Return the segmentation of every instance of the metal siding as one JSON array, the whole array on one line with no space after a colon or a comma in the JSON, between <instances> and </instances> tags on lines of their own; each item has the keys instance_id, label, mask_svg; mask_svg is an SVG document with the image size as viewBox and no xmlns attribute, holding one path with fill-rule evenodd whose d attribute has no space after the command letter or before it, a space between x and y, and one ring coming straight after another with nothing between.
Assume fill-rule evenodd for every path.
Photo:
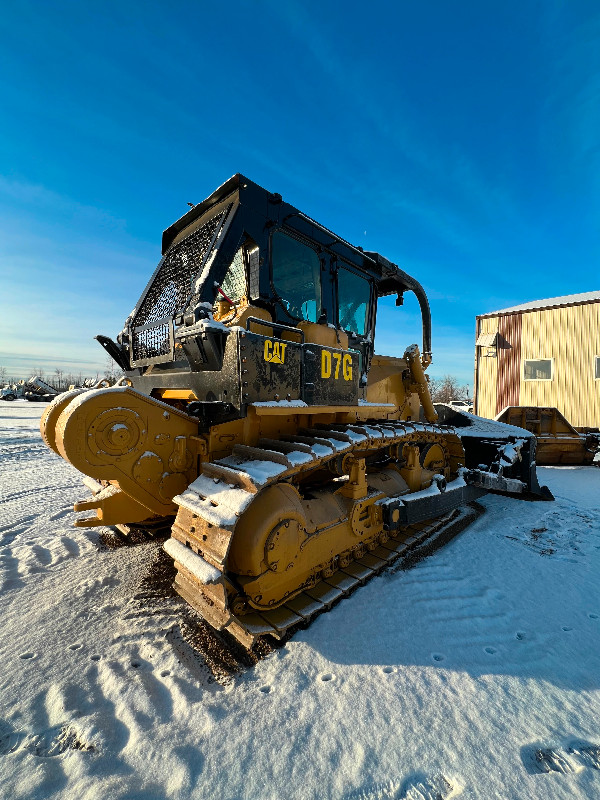
<instances>
[{"instance_id":1,"label":"metal siding","mask_svg":"<svg viewBox=\"0 0 600 800\"><path fill-rule=\"evenodd\" d=\"M495 417L496 401L496 394L498 367L498 358L485 354L495 352L494 348L476 347L477 370L476 403L476 413L481 416L491 418ZM489 317L479 319L478 335L498 332L498 317Z\"/></svg>"},{"instance_id":2,"label":"metal siding","mask_svg":"<svg viewBox=\"0 0 600 800\"><path fill-rule=\"evenodd\" d=\"M519 405L519 398L521 363L521 351L522 313L500 317L498 321L499 338L498 343L498 364L497 393L495 415L499 414L508 406Z\"/></svg>"},{"instance_id":3,"label":"metal siding","mask_svg":"<svg viewBox=\"0 0 600 800\"><path fill-rule=\"evenodd\" d=\"M584 305L543 310L523 314L522 341L522 359L553 358L553 378L549 381L524 381L521 369L520 405L555 406L573 426L600 426L600 381L594 379L594 366L595 356L600 354L600 303L589 303Z\"/></svg>"},{"instance_id":4,"label":"metal siding","mask_svg":"<svg viewBox=\"0 0 600 800\"><path fill-rule=\"evenodd\" d=\"M473 395L472 393L473 403L473 410L475 414L477 414L479 391L478 383L479 379L478 347L475 345L474 362ZM480 321L476 317L475 324L475 341L477 341L480 335L480 331L481 325Z\"/></svg>"}]
</instances>

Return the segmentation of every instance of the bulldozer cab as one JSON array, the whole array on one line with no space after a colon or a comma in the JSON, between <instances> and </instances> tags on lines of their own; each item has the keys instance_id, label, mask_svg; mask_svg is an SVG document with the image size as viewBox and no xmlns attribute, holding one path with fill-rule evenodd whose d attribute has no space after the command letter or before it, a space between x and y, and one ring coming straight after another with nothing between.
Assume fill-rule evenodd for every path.
<instances>
[{"instance_id":1,"label":"bulldozer cab","mask_svg":"<svg viewBox=\"0 0 600 800\"><path fill-rule=\"evenodd\" d=\"M298 341L301 332L304 343L327 345L334 349L356 352L360 360L368 358L369 345L372 341L371 323L375 316L375 294L372 280L355 266L345 262L315 242L281 228L273 228L268 239L266 255L262 260L262 266L269 280L267 291L250 296L247 278L253 258L261 259L254 242L249 242L237 252L220 285L215 286L217 294L213 307L214 319L231 326L253 316L278 323L273 332L276 337ZM251 320L249 328L266 331L266 326ZM300 333L296 335L288 328L296 328Z\"/></svg>"},{"instance_id":2,"label":"bulldozer cab","mask_svg":"<svg viewBox=\"0 0 600 800\"><path fill-rule=\"evenodd\" d=\"M430 351L430 316L426 297L419 283L378 254L363 252L242 175L235 175L202 203L194 207L163 233L162 258L116 343L104 337L97 338L142 392L146 387L186 390L201 402L217 402L239 411L247 403L288 401L297 403L355 406L366 399L367 374L373 356L377 297L397 293L400 304L403 291L414 291L421 305L425 359Z\"/></svg>"}]
</instances>

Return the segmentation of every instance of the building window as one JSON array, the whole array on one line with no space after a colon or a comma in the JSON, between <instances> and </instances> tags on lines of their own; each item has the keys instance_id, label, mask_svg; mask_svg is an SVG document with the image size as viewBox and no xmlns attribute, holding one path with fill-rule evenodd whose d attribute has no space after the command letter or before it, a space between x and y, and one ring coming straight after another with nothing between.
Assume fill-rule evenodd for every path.
<instances>
[{"instance_id":1,"label":"building window","mask_svg":"<svg viewBox=\"0 0 600 800\"><path fill-rule=\"evenodd\" d=\"M552 380L553 374L553 359L538 359L534 360L524 360L524 380Z\"/></svg>"},{"instance_id":2,"label":"building window","mask_svg":"<svg viewBox=\"0 0 600 800\"><path fill-rule=\"evenodd\" d=\"M600 380L600 356L595 356L595 379Z\"/></svg>"}]
</instances>

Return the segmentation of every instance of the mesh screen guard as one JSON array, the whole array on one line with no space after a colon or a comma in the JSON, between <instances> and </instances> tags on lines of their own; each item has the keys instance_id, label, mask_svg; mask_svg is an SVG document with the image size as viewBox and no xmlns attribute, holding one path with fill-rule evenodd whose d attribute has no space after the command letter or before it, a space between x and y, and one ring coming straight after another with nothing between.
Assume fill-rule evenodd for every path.
<instances>
[{"instance_id":1,"label":"mesh screen guard","mask_svg":"<svg viewBox=\"0 0 600 800\"><path fill-rule=\"evenodd\" d=\"M163 258L152 282L145 294L132 322L132 362L152 362L169 360L173 346L173 317L184 310L193 300L193 282L197 277L222 226L231 208L230 204L177 244L171 246Z\"/></svg>"}]
</instances>

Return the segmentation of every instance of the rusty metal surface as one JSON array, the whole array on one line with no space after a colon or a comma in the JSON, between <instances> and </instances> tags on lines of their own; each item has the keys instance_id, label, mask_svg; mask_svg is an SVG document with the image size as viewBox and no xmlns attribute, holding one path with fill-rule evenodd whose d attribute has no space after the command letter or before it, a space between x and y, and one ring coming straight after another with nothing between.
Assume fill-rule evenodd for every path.
<instances>
[{"instance_id":1,"label":"rusty metal surface","mask_svg":"<svg viewBox=\"0 0 600 800\"><path fill-rule=\"evenodd\" d=\"M485 417L492 418L496 415L498 361L496 347L475 346L474 410L476 414ZM478 318L476 326L476 340L483 334L498 334L498 323L497 318Z\"/></svg>"},{"instance_id":2,"label":"rusty metal surface","mask_svg":"<svg viewBox=\"0 0 600 800\"><path fill-rule=\"evenodd\" d=\"M498 365L496 414L500 413L505 407L518 405L520 388L522 314L517 314L500 317L498 321L498 339L497 343Z\"/></svg>"},{"instance_id":3,"label":"rusty metal surface","mask_svg":"<svg viewBox=\"0 0 600 800\"><path fill-rule=\"evenodd\" d=\"M358 405L359 359L358 353L331 349L312 343L307 343L304 347L304 374L303 399L310 405Z\"/></svg>"},{"instance_id":4,"label":"rusty metal surface","mask_svg":"<svg viewBox=\"0 0 600 800\"><path fill-rule=\"evenodd\" d=\"M300 398L302 347L299 343L247 332L239 341L239 352L243 402L248 403L281 400L296 400Z\"/></svg>"}]
</instances>

